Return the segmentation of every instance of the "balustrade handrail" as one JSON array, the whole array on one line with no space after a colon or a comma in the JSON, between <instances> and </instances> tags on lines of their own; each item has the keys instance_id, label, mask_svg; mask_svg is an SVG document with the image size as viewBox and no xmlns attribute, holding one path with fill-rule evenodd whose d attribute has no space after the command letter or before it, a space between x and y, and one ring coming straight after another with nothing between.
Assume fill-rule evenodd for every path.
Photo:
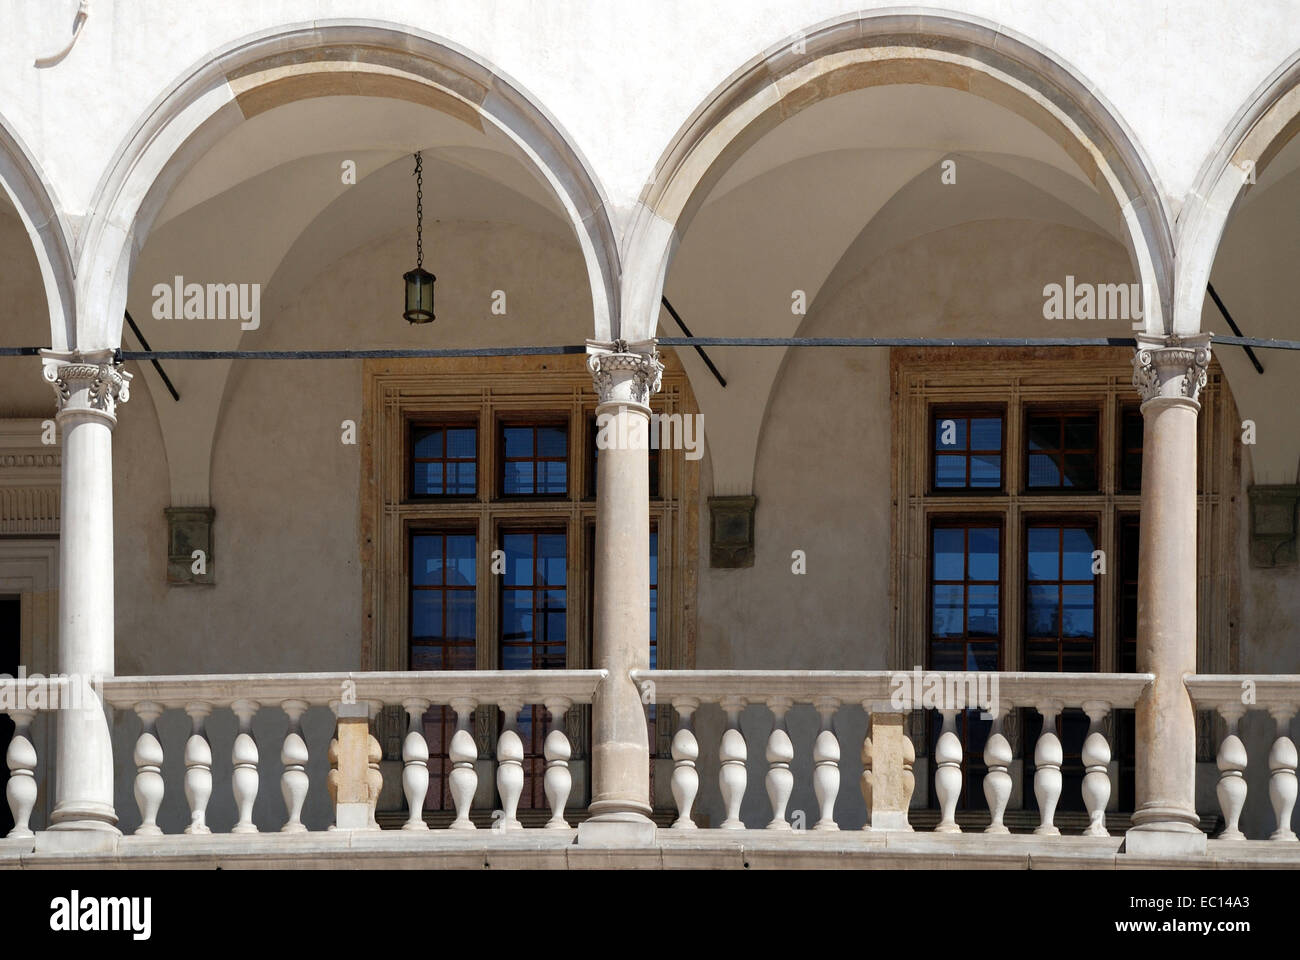
<instances>
[{"instance_id":1,"label":"balustrade handrail","mask_svg":"<svg viewBox=\"0 0 1300 960\"><path fill-rule=\"evenodd\" d=\"M1212 710L1239 705L1244 709L1266 710L1272 707L1289 707L1300 710L1300 674L1191 674L1184 677L1184 683L1197 709ZM1246 683L1250 684L1248 697L1244 696L1247 692Z\"/></svg>"},{"instance_id":2,"label":"balustrade handrail","mask_svg":"<svg viewBox=\"0 0 1300 960\"><path fill-rule=\"evenodd\" d=\"M982 678L997 679L997 696L1004 707L1032 707L1043 701L1052 701L1063 707L1080 707L1089 702L1104 702L1112 709L1132 709L1155 677L1148 673L1061 673L976 671L686 670L635 670L630 673L636 684L654 683L653 699L664 702L686 697L702 703L719 703L725 698L738 697L757 704L775 698L800 703L812 703L825 698L847 703L885 704L902 681L914 685L916 681L969 684ZM912 710L927 706L914 695Z\"/></svg>"},{"instance_id":3,"label":"balustrade handrail","mask_svg":"<svg viewBox=\"0 0 1300 960\"><path fill-rule=\"evenodd\" d=\"M603 670L491 670L487 671L363 671L328 673L230 674L115 677L102 680L105 702L117 709L129 709L140 702L152 702L169 709L182 708L196 700L224 706L242 699L272 703L295 699L313 705L337 704L344 699L345 684L353 685L346 693L356 701L400 705L411 699L425 699L434 705L449 705L454 700L473 700L480 703L542 704L549 700L563 700L573 703L590 703L598 683L608 674Z\"/></svg>"}]
</instances>

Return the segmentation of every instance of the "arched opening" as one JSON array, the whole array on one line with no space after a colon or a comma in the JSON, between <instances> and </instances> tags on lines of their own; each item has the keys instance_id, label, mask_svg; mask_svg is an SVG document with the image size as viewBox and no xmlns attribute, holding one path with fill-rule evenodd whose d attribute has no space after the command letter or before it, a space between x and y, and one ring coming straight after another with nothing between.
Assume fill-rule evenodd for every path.
<instances>
[{"instance_id":1,"label":"arched opening","mask_svg":"<svg viewBox=\"0 0 1300 960\"><path fill-rule=\"evenodd\" d=\"M147 115L101 183L88 263L77 345L141 347L244 352L486 350L489 356L163 359L163 371L137 364L133 403L121 409L115 436L118 673L127 674L344 670L585 667L590 657L590 533L596 512L589 474L591 379L581 354L510 355L519 348L576 344L616 334L614 245L599 190L580 157L542 110L505 78L461 50L392 28L336 23L264 34L221 52L176 85ZM412 326L402 318L403 275L416 261L415 151L422 154L423 268L436 275L436 321ZM499 590L497 551L511 568L529 564L565 572L548 590ZM519 723L531 783L540 784L545 709L530 706ZM450 708L434 707L424 720L435 764L446 767ZM390 708L375 723L387 759L399 758L407 720ZM314 707L303 720L307 737L326 737L330 710ZM162 821L184 823L183 791L169 787ZM311 796L303 822L328 823L329 797ZM427 798L431 818L452 816L450 798L439 788ZM214 795L210 822L235 821L229 796ZM179 735L188 719L175 709L160 718L160 731ZM587 756L576 752L574 805L581 803ZM474 732L491 739L500 718L481 712ZM130 811L130 776L118 778L119 810ZM524 805L542 816L546 798L526 789ZM274 708L259 712L254 725L284 723ZM188 623L186 643L155 643ZM326 755L312 752L313 775L323 775ZM120 328L128 311L139 332ZM571 720L579 744L584 716Z\"/></svg>"},{"instance_id":2,"label":"arched opening","mask_svg":"<svg viewBox=\"0 0 1300 960\"><path fill-rule=\"evenodd\" d=\"M1070 68L1023 39L951 16L840 20L772 50L733 76L689 122L661 161L629 248L643 278L659 273L665 295L695 335L716 337L920 338L1131 337L1136 329L1163 333L1172 280L1171 242L1161 195L1121 121ZM1140 501L1135 478L1123 476L1125 431L1138 404L1130 386L1131 349L802 348L707 347L720 379L696 355L682 354L705 421L708 452L701 473L711 532L748 528L750 541L700 572L699 668L1129 670L1135 630L1120 577L1097 582L1072 570L1101 550L1116 563L1135 528ZM965 803L982 814L981 757L988 721L967 722ZM624 290L624 317L655 317L661 336L681 335L649 286ZM788 719L797 762L807 762L820 723L814 711L796 707ZM1061 730L1072 774L1081 779L1080 749L1088 721L1068 715ZM1032 716L1010 719L1020 778L1036 735ZM746 738L755 751L771 722L762 706L750 708ZM719 713L703 712L704 739L718 734ZM719 817L719 797L705 793L701 803ZM1051 572L1037 562L1050 551L1057 561ZM935 733L916 730L918 751Z\"/></svg>"},{"instance_id":3,"label":"arched opening","mask_svg":"<svg viewBox=\"0 0 1300 960\"><path fill-rule=\"evenodd\" d=\"M1212 331L1219 335L1234 335L1228 317L1244 337L1292 341L1300 339L1292 295L1294 264L1300 245L1300 145L1294 137L1300 126L1300 57L1299 53L1280 66L1247 100L1204 164L1183 217L1178 239L1180 267L1175 319L1180 332ZM1300 456L1300 422L1296 415L1294 384L1300 373L1300 352L1284 349L1246 350L1238 346L1217 345L1216 356L1237 403L1234 417L1224 428L1240 461L1240 483L1235 490L1235 526L1230 530L1236 550L1236 615L1225 631L1238 651L1231 667L1244 673L1290 673L1300 669L1294 639L1300 618L1297 602L1296 513ZM1244 773L1248 786L1240 827L1249 836L1268 836L1278 825L1268 799L1270 787L1268 764L1251 763ZM1249 757L1266 757L1277 738L1291 735L1290 717L1279 720L1261 711L1245 715L1239 731ZM1209 749L1203 759L1207 777L1216 777ZM1210 749L1223 738L1206 736ZM1211 580L1202 591L1223 588Z\"/></svg>"}]
</instances>

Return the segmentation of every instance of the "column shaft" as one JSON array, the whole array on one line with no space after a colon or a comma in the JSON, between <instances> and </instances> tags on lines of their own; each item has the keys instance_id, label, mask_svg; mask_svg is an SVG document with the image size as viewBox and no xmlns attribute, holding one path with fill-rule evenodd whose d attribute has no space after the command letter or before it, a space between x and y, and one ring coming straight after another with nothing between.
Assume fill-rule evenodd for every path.
<instances>
[{"instance_id":1,"label":"column shaft","mask_svg":"<svg viewBox=\"0 0 1300 960\"><path fill-rule=\"evenodd\" d=\"M1143 397L1144 428L1138 598L1137 670L1154 674L1155 681L1136 706L1136 807L1132 821L1136 831L1200 832L1195 805L1196 735L1195 710L1182 678L1196 670L1197 604L1197 398L1209 360L1209 335L1184 340L1139 338L1134 380Z\"/></svg>"},{"instance_id":2,"label":"column shaft","mask_svg":"<svg viewBox=\"0 0 1300 960\"><path fill-rule=\"evenodd\" d=\"M606 348L593 344L589 361L600 403L597 408L598 444L594 616L594 667L609 671L593 698L592 797L590 812L594 821L629 821L649 824L649 749L645 705L629 671L649 668L649 493L648 476L649 396L658 388L662 367L654 353L638 353L623 342Z\"/></svg>"},{"instance_id":3,"label":"column shaft","mask_svg":"<svg viewBox=\"0 0 1300 960\"><path fill-rule=\"evenodd\" d=\"M78 686L81 700L58 710L55 783L51 830L116 830L113 798L113 760L107 712L92 692L97 681L114 673L114 591L112 434L117 404L129 398L129 374L118 372L109 352L80 356L44 352L44 377L55 389L59 409L57 420L62 439L58 670Z\"/></svg>"}]
</instances>

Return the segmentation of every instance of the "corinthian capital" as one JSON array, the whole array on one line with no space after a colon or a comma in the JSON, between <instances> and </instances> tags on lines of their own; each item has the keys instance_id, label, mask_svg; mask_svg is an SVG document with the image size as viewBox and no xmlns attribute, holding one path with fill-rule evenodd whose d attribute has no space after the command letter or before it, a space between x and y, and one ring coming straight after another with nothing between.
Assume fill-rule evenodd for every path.
<instances>
[{"instance_id":1,"label":"corinthian capital","mask_svg":"<svg viewBox=\"0 0 1300 960\"><path fill-rule=\"evenodd\" d=\"M114 360L114 352L110 350L82 353L64 353L51 350L42 350L43 376L55 391L58 414L81 412L96 414L115 424L117 404L129 401L129 385L132 375L121 369L121 364Z\"/></svg>"},{"instance_id":2,"label":"corinthian capital","mask_svg":"<svg viewBox=\"0 0 1300 960\"><path fill-rule=\"evenodd\" d=\"M1157 397L1184 398L1196 401L1200 391L1207 383L1207 372L1211 356L1211 333L1182 337L1177 336L1163 337L1138 334L1133 363L1133 384L1144 402Z\"/></svg>"},{"instance_id":3,"label":"corinthian capital","mask_svg":"<svg viewBox=\"0 0 1300 960\"><path fill-rule=\"evenodd\" d=\"M587 340L588 359L587 363L600 404L618 403L648 407L651 396L660 389L663 367L655 348L655 340L632 342L621 340L606 342Z\"/></svg>"}]
</instances>

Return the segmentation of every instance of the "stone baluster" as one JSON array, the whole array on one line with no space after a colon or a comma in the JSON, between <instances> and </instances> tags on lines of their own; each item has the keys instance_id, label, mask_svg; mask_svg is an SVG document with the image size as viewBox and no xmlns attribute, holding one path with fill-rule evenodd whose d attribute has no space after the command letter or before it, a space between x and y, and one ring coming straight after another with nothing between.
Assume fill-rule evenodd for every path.
<instances>
[{"instance_id":1,"label":"stone baluster","mask_svg":"<svg viewBox=\"0 0 1300 960\"><path fill-rule=\"evenodd\" d=\"M691 810L699 788L699 775L697 767L699 748L693 729L692 715L699 705L699 700L692 698L683 698L672 701L680 719L679 726L672 740L671 755L675 763L671 781L671 789L678 813L678 819L671 825L675 829L695 829L697 825L691 817Z\"/></svg>"},{"instance_id":2,"label":"stone baluster","mask_svg":"<svg viewBox=\"0 0 1300 960\"><path fill-rule=\"evenodd\" d=\"M1276 724L1276 738L1268 755L1270 774L1269 794L1275 817L1276 828L1270 839L1276 841L1297 842L1297 835L1291 827L1292 814L1297 798L1297 749L1289 735L1289 725L1296 712L1294 705L1286 704L1273 706L1269 711Z\"/></svg>"},{"instance_id":3,"label":"stone baluster","mask_svg":"<svg viewBox=\"0 0 1300 960\"><path fill-rule=\"evenodd\" d=\"M522 824L517 818L517 810L524 783L524 773L522 763L525 755L522 741L516 730L517 718L524 705L517 701L503 701L498 704L504 716L504 728L498 738L496 783L502 804L502 816L493 826L499 829L522 829Z\"/></svg>"},{"instance_id":4,"label":"stone baluster","mask_svg":"<svg viewBox=\"0 0 1300 960\"><path fill-rule=\"evenodd\" d=\"M785 726L785 716L792 704L790 699L777 697L768 700L767 704L773 713L773 729L768 739L765 755L769 768L765 778L765 784L773 814L772 819L766 827L770 830L791 830L791 824L786 819L786 811L793 788L793 776L790 767L794 757L793 745Z\"/></svg>"},{"instance_id":5,"label":"stone baluster","mask_svg":"<svg viewBox=\"0 0 1300 960\"><path fill-rule=\"evenodd\" d=\"M136 835L155 836L163 834L156 821L164 793L164 783L161 770L164 760L163 748L156 735L155 723L164 710L158 703L144 701L135 704L134 708L143 725L135 746L133 757L137 770L134 786L134 795L141 814L141 824L135 831Z\"/></svg>"},{"instance_id":6,"label":"stone baluster","mask_svg":"<svg viewBox=\"0 0 1300 960\"><path fill-rule=\"evenodd\" d=\"M916 757L914 745L906 733L906 723L904 723L904 732L902 738L903 760L904 814L910 809L910 803L915 790L915 781L914 768ZM912 832L912 826L906 820L900 829Z\"/></svg>"},{"instance_id":7,"label":"stone baluster","mask_svg":"<svg viewBox=\"0 0 1300 960\"><path fill-rule=\"evenodd\" d=\"M860 786L866 809L866 821L862 827L864 831L872 831L873 787L873 742L868 729L868 734L864 739L861 754L862 771ZM870 717L869 706L866 713Z\"/></svg>"},{"instance_id":8,"label":"stone baluster","mask_svg":"<svg viewBox=\"0 0 1300 960\"><path fill-rule=\"evenodd\" d=\"M402 702L408 716L408 731L403 741L402 754L403 763L402 784L408 810L408 818L402 829L408 831L428 831L428 826L423 817L423 810L429 786L429 750L423 731L423 717L430 707L430 700L418 698L408 698Z\"/></svg>"},{"instance_id":9,"label":"stone baluster","mask_svg":"<svg viewBox=\"0 0 1300 960\"><path fill-rule=\"evenodd\" d=\"M572 787L572 776L569 765L572 749L565 731L565 715L572 705L570 700L563 698L554 698L544 703L551 716L552 726L544 742L544 754L546 765L543 785L552 816L544 826L548 829L568 829L569 825L564 817L565 809Z\"/></svg>"},{"instance_id":10,"label":"stone baluster","mask_svg":"<svg viewBox=\"0 0 1300 960\"><path fill-rule=\"evenodd\" d=\"M212 753L205 731L205 721L212 711L212 704L201 701L187 703L185 710L192 722L192 731L186 743L184 756L186 769L184 781L184 791L190 811L190 822L183 832L193 835L202 835L212 833L206 822L206 809L212 793Z\"/></svg>"},{"instance_id":11,"label":"stone baluster","mask_svg":"<svg viewBox=\"0 0 1300 960\"><path fill-rule=\"evenodd\" d=\"M723 697L720 704L727 717L727 728L722 737L719 756L720 760L719 783L725 810L725 817L720 827L724 829L744 829L744 824L740 817L740 810L747 783L747 745L739 728L740 714L746 704L745 698L736 696Z\"/></svg>"},{"instance_id":12,"label":"stone baluster","mask_svg":"<svg viewBox=\"0 0 1300 960\"><path fill-rule=\"evenodd\" d=\"M1082 750L1082 761L1085 771L1081 789L1085 808L1089 815L1089 825L1083 832L1084 836L1109 837L1105 821L1105 815L1112 791L1110 773L1111 749L1104 732L1103 723L1111 708L1111 704L1104 701L1085 701L1081 707L1091 722Z\"/></svg>"},{"instance_id":13,"label":"stone baluster","mask_svg":"<svg viewBox=\"0 0 1300 960\"><path fill-rule=\"evenodd\" d=\"M991 834L1007 834L1011 831L1003 822L1012 787L1012 779L1008 769L1014 758L1010 744L1003 731L1003 720L1011 708L1011 704L1000 702L990 706L989 712L992 718L992 727L986 742L983 758L988 770L983 782L984 793L991 815L991 821L985 832Z\"/></svg>"},{"instance_id":14,"label":"stone baluster","mask_svg":"<svg viewBox=\"0 0 1300 960\"><path fill-rule=\"evenodd\" d=\"M1239 821L1247 795L1247 784L1245 776L1248 761L1247 752L1238 734L1238 725L1247 708L1239 700L1218 704L1218 711L1225 721L1227 732L1218 750L1216 764L1220 774L1216 790L1225 825L1218 839L1243 840L1246 836L1239 828Z\"/></svg>"},{"instance_id":15,"label":"stone baluster","mask_svg":"<svg viewBox=\"0 0 1300 960\"><path fill-rule=\"evenodd\" d=\"M813 783L814 793L819 805L820 818L812 829L819 831L835 831L839 829L834 816L835 804L840 787L841 777L839 768L840 746L833 728L833 717L839 706L839 701L833 698L819 698L814 703L814 708L819 712L821 723L820 731L814 743L813 758Z\"/></svg>"},{"instance_id":16,"label":"stone baluster","mask_svg":"<svg viewBox=\"0 0 1300 960\"><path fill-rule=\"evenodd\" d=\"M1035 834L1046 836L1059 836L1060 832L1053 822L1056 808L1062 789L1061 767L1063 762L1063 751L1056 729L1056 718L1061 713L1062 705L1060 701L1046 700L1036 706L1042 718L1042 729L1034 749L1035 774L1034 779L1034 790L1040 811L1040 824L1035 829Z\"/></svg>"},{"instance_id":17,"label":"stone baluster","mask_svg":"<svg viewBox=\"0 0 1300 960\"><path fill-rule=\"evenodd\" d=\"M258 792L259 782L258 764L260 755L251 730L252 719L260 707L258 702L247 699L238 699L231 704L232 711L238 718L239 726L232 750L232 787L238 814L238 822L232 827L232 833L255 833L259 830L252 821L253 806Z\"/></svg>"},{"instance_id":18,"label":"stone baluster","mask_svg":"<svg viewBox=\"0 0 1300 960\"><path fill-rule=\"evenodd\" d=\"M452 766L449 775L449 788L457 816L448 828L455 830L473 830L477 828L470 818L474 795L477 789L478 777L476 766L478 755L477 744L469 729L470 724L478 705L477 701L465 698L452 699L450 704L457 717L457 728L448 747L448 757Z\"/></svg>"},{"instance_id":19,"label":"stone baluster","mask_svg":"<svg viewBox=\"0 0 1300 960\"><path fill-rule=\"evenodd\" d=\"M287 819L280 831L287 833L305 833L308 829L301 821L301 814L308 790L309 782L306 768L309 758L309 752L301 731L301 718L310 705L301 699L287 699L280 704L288 717L289 723L281 753L282 766L281 789L287 812Z\"/></svg>"},{"instance_id":20,"label":"stone baluster","mask_svg":"<svg viewBox=\"0 0 1300 960\"><path fill-rule=\"evenodd\" d=\"M10 775L5 792L14 824L7 837L11 839L31 839L35 834L30 828L30 818L37 799L38 789L35 777L37 755L29 733L29 728L36 711L15 709L8 712L16 727L6 752L5 761Z\"/></svg>"},{"instance_id":21,"label":"stone baluster","mask_svg":"<svg viewBox=\"0 0 1300 960\"><path fill-rule=\"evenodd\" d=\"M368 818L368 826L372 831L381 829L376 819L377 807L383 786L383 778L381 764L383 757L383 750L373 731L373 721L383 711L384 705L382 701L368 701L369 714L367 726L367 750L366 754L367 766L365 777Z\"/></svg>"},{"instance_id":22,"label":"stone baluster","mask_svg":"<svg viewBox=\"0 0 1300 960\"><path fill-rule=\"evenodd\" d=\"M961 741L956 732L956 716L958 711L954 709L942 709L942 727L935 749L936 770L935 775L935 787L941 810L941 819L935 828L935 832L948 833L957 832L961 830L955 819L955 813L962 786L962 775L961 766L963 753Z\"/></svg>"}]
</instances>

